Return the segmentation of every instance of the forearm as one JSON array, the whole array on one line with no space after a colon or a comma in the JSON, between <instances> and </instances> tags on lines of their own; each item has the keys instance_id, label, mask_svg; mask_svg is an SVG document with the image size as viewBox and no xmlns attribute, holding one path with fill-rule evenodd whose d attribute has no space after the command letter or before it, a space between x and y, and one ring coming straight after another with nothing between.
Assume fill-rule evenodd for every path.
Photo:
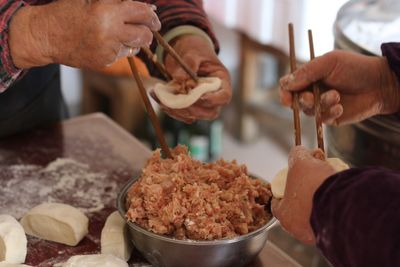
<instances>
[{"instance_id":1,"label":"forearm","mask_svg":"<svg viewBox=\"0 0 400 267\"><path fill-rule=\"evenodd\" d=\"M316 238L318 246L334 266L400 266L400 256L398 252L400 241L400 193L400 172L379 168L366 168L364 169L353 169L339 173L329 178L318 190L314 196L313 208L311 218L311 222Z\"/></svg>"},{"instance_id":2,"label":"forearm","mask_svg":"<svg viewBox=\"0 0 400 267\"><path fill-rule=\"evenodd\" d=\"M43 4L50 1L18 1L0 0L0 43L1 47L0 52L0 92L3 92L19 78L23 75L23 71L13 60L12 56L13 46L10 42L11 38L10 27L12 21L17 14L22 10L26 8L30 5ZM24 49L18 48L23 53L31 49L28 43L18 43Z\"/></svg>"}]
</instances>

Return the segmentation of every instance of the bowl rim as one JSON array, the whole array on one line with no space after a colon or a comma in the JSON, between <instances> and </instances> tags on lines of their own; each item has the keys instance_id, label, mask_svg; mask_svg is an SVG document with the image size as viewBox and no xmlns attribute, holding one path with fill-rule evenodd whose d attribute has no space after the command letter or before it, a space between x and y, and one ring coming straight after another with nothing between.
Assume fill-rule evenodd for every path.
<instances>
[{"instance_id":1,"label":"bowl rim","mask_svg":"<svg viewBox=\"0 0 400 267\"><path fill-rule=\"evenodd\" d=\"M132 185L134 183L140 178L140 174L132 178L125 184L118 195L117 200L117 208L121 216L125 221L129 227L139 232L152 238L176 244L210 246L225 244L236 243L251 238L260 234L265 231L268 231L272 228L278 224L278 220L274 216L263 226L258 229L247 234L228 239L208 240L182 240L169 237L151 232L128 220L125 215L126 213L125 202L128 191ZM249 176L260 180L265 181L255 175L249 174Z\"/></svg>"}]
</instances>

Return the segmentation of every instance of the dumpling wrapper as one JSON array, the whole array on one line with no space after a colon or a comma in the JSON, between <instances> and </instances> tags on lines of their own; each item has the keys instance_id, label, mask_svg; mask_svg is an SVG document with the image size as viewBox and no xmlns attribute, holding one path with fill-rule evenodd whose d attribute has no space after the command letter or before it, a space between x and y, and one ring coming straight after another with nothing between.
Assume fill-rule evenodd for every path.
<instances>
[{"instance_id":1,"label":"dumpling wrapper","mask_svg":"<svg viewBox=\"0 0 400 267\"><path fill-rule=\"evenodd\" d=\"M43 239L71 246L76 246L88 232L88 219L83 212L72 206L60 203L43 203L33 208L21 219L21 223L27 234Z\"/></svg>"},{"instance_id":2,"label":"dumpling wrapper","mask_svg":"<svg viewBox=\"0 0 400 267\"><path fill-rule=\"evenodd\" d=\"M129 267L127 263L119 258L110 254L94 254L90 255L80 255L72 256L72 257L68 259L69 260L62 265L60 266L64 267Z\"/></svg>"},{"instance_id":3,"label":"dumpling wrapper","mask_svg":"<svg viewBox=\"0 0 400 267\"><path fill-rule=\"evenodd\" d=\"M0 216L0 261L7 261L8 264L17 264L25 262L27 251L27 240L24 229L18 221L13 217L9 215L4 214ZM0 266L5 266L5 262L4 264L0 263Z\"/></svg>"},{"instance_id":4,"label":"dumpling wrapper","mask_svg":"<svg viewBox=\"0 0 400 267\"><path fill-rule=\"evenodd\" d=\"M274 197L275 198L280 199L284 197L284 194L285 190L288 171L287 167L278 172L272 180L271 183L271 190ZM349 169L349 166L339 158L328 158L327 160L336 172L340 172Z\"/></svg>"},{"instance_id":5,"label":"dumpling wrapper","mask_svg":"<svg viewBox=\"0 0 400 267\"><path fill-rule=\"evenodd\" d=\"M166 84L162 83L157 83L153 90L154 93L163 105L172 109L182 109L190 107L192 105L205 94L211 92L217 91L221 88L222 82L220 78L214 77L203 77L199 78L199 82L197 86L188 92L188 94L174 94L177 90L179 85L170 82Z\"/></svg>"},{"instance_id":6,"label":"dumpling wrapper","mask_svg":"<svg viewBox=\"0 0 400 267\"><path fill-rule=\"evenodd\" d=\"M130 258L133 247L131 241L129 240L127 230L128 232L127 226L125 220L121 216L117 210L109 215L103 228L101 234L101 254L110 254L115 256L126 261Z\"/></svg>"}]
</instances>

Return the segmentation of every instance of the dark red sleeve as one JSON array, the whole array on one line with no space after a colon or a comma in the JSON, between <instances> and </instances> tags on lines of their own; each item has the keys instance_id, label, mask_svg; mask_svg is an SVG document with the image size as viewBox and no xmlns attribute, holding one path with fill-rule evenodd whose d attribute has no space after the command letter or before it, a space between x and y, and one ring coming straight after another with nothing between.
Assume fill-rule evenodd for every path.
<instances>
[{"instance_id":1,"label":"dark red sleeve","mask_svg":"<svg viewBox=\"0 0 400 267\"><path fill-rule=\"evenodd\" d=\"M381 168L372 168L352 169L336 174L323 183L314 196L311 224L317 240L317 245L334 266L339 267L344 266L348 267L355 266L371 267L400 266L400 172Z\"/></svg>"},{"instance_id":2,"label":"dark red sleeve","mask_svg":"<svg viewBox=\"0 0 400 267\"><path fill-rule=\"evenodd\" d=\"M211 25L205 12L203 6L203 0L147 0L143 1L157 6L157 13L162 24L162 28L161 32L165 33L175 27L183 25L190 25L195 26L205 31L210 37L213 41L217 51L218 49L218 43L212 30Z\"/></svg>"}]
</instances>

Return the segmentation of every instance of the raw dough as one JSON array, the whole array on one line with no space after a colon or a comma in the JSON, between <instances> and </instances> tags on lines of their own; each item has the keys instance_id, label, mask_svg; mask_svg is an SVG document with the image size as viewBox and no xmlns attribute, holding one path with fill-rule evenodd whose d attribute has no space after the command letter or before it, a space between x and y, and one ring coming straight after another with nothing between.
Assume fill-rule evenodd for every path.
<instances>
[{"instance_id":1,"label":"raw dough","mask_svg":"<svg viewBox=\"0 0 400 267\"><path fill-rule=\"evenodd\" d=\"M3 261L4 262L0 262L0 267L32 267L32 266L21 264L16 264Z\"/></svg>"},{"instance_id":2,"label":"raw dough","mask_svg":"<svg viewBox=\"0 0 400 267\"><path fill-rule=\"evenodd\" d=\"M24 228L26 233L39 238L56 242L72 246L74 246L78 244L88 232L88 218L78 209L69 205L58 203L43 203L33 208L21 219L21 223Z\"/></svg>"},{"instance_id":3,"label":"raw dough","mask_svg":"<svg viewBox=\"0 0 400 267\"><path fill-rule=\"evenodd\" d=\"M9 215L0 215L0 261L7 261L7 263L13 263L17 264L24 263L27 252L27 239L23 228L17 220L13 217Z\"/></svg>"},{"instance_id":4,"label":"raw dough","mask_svg":"<svg viewBox=\"0 0 400 267\"><path fill-rule=\"evenodd\" d=\"M175 94L177 85L171 82L166 84L160 83L156 84L153 91L162 104L170 108L175 109L183 109L188 107L192 105L203 95L209 92L212 92L220 89L222 82L220 78L214 77L207 77L203 78L199 78L199 83L194 89L190 90L188 94Z\"/></svg>"},{"instance_id":5,"label":"raw dough","mask_svg":"<svg viewBox=\"0 0 400 267\"><path fill-rule=\"evenodd\" d=\"M279 199L283 198L286 185L286 180L288 171L287 167L278 172L272 180L271 183L271 189L272 193L275 198ZM328 158L327 160L336 172L345 171L343 170L349 169L349 166L339 158Z\"/></svg>"},{"instance_id":6,"label":"raw dough","mask_svg":"<svg viewBox=\"0 0 400 267\"><path fill-rule=\"evenodd\" d=\"M109 254L97 254L93 255L80 255L71 257L68 261L63 264L62 267L129 267L127 263L119 258Z\"/></svg>"},{"instance_id":7,"label":"raw dough","mask_svg":"<svg viewBox=\"0 0 400 267\"><path fill-rule=\"evenodd\" d=\"M132 244L127 236L127 226L125 220L121 216L117 210L107 217L105 225L101 233L101 254L110 254L122 259L128 261L131 255L132 249Z\"/></svg>"}]
</instances>

